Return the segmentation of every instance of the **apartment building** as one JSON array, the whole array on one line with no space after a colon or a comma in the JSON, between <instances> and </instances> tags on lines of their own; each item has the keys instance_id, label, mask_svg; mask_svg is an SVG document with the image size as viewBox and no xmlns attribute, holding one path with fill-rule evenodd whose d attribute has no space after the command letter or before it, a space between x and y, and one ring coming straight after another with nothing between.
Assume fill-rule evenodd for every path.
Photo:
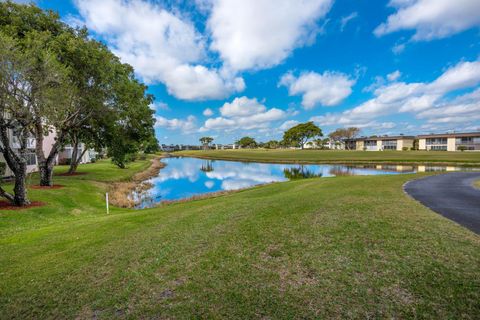
<instances>
[{"instance_id":1,"label":"apartment building","mask_svg":"<svg viewBox=\"0 0 480 320\"><path fill-rule=\"evenodd\" d=\"M26 157L27 159L27 173L30 173L38 171L38 164L35 150L36 146L36 140L33 136L27 140L27 146L28 152ZM73 148L68 144L57 156L55 161L55 165L59 164L63 164L69 161L66 159L71 159ZM52 147L55 142L56 137L55 133L50 133L44 137L43 146L44 153L47 155L50 153ZM84 154L82 158L81 163L88 163L92 161L97 155L95 151L90 149ZM18 139L14 133L12 129L8 131L11 143L14 150L18 150L20 148L20 144ZM13 172L6 166L4 177L9 177L13 176ZM82 143L79 148L79 154L81 154L83 150L86 146ZM0 153L0 162L5 162L4 156Z\"/></svg>"},{"instance_id":2,"label":"apartment building","mask_svg":"<svg viewBox=\"0 0 480 320\"><path fill-rule=\"evenodd\" d=\"M419 141L419 150L436 151L457 151L461 150L476 151L480 151L480 132L472 132L470 133L461 133L439 134L420 135L417 137Z\"/></svg>"},{"instance_id":3,"label":"apartment building","mask_svg":"<svg viewBox=\"0 0 480 320\"><path fill-rule=\"evenodd\" d=\"M353 146L350 148L356 150L373 151L393 150L402 151L405 147L408 151L413 147L415 138L414 136L405 136L402 135L398 136L382 136L378 137L374 136L370 137L364 137L348 140L347 144ZM355 146L355 148L352 147Z\"/></svg>"}]
</instances>

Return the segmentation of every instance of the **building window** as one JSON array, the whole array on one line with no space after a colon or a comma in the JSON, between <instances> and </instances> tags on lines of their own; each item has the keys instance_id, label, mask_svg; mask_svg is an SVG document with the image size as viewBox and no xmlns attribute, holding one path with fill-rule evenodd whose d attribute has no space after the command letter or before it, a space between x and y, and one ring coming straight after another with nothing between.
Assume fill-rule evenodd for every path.
<instances>
[{"instance_id":1,"label":"building window","mask_svg":"<svg viewBox=\"0 0 480 320\"><path fill-rule=\"evenodd\" d=\"M36 155L35 153L27 153L25 156L27 164L28 165L35 165L37 164Z\"/></svg>"},{"instance_id":2,"label":"building window","mask_svg":"<svg viewBox=\"0 0 480 320\"><path fill-rule=\"evenodd\" d=\"M397 140L383 140L382 142L382 146L384 150L396 150L397 148Z\"/></svg>"},{"instance_id":3,"label":"building window","mask_svg":"<svg viewBox=\"0 0 480 320\"><path fill-rule=\"evenodd\" d=\"M447 146L445 145L434 145L432 146L431 146L430 150L437 151L447 151Z\"/></svg>"},{"instance_id":4,"label":"building window","mask_svg":"<svg viewBox=\"0 0 480 320\"><path fill-rule=\"evenodd\" d=\"M447 138L427 138L426 140L426 144L429 145L447 145Z\"/></svg>"}]
</instances>

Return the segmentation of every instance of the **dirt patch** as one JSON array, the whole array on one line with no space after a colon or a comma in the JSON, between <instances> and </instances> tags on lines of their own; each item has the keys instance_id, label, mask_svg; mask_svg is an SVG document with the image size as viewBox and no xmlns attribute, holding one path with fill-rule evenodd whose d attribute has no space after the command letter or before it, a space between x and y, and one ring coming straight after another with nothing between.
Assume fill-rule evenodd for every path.
<instances>
[{"instance_id":1,"label":"dirt patch","mask_svg":"<svg viewBox=\"0 0 480 320\"><path fill-rule=\"evenodd\" d=\"M65 187L64 185L60 185L44 186L36 185L32 185L28 187L32 189L48 190L57 189L61 189Z\"/></svg>"},{"instance_id":2,"label":"dirt patch","mask_svg":"<svg viewBox=\"0 0 480 320\"><path fill-rule=\"evenodd\" d=\"M29 205L20 207L12 205L10 202L3 200L1 200L0 203L0 210L18 210L29 209L29 208L45 206L47 204L42 202L36 201L31 202Z\"/></svg>"},{"instance_id":3,"label":"dirt patch","mask_svg":"<svg viewBox=\"0 0 480 320\"><path fill-rule=\"evenodd\" d=\"M153 186L147 180L152 177L157 176L160 170L166 166L166 165L159 160L162 158L156 158L151 161L151 166L147 169L134 175L130 181L126 182L113 183L110 189L109 196L109 202L114 205L120 207L127 208L131 208L135 207L138 203L138 199L136 199L131 195L135 193L140 194Z\"/></svg>"},{"instance_id":4,"label":"dirt patch","mask_svg":"<svg viewBox=\"0 0 480 320\"><path fill-rule=\"evenodd\" d=\"M70 173L67 172L63 173L57 174L57 176L77 176L89 174L86 172L78 172Z\"/></svg>"}]
</instances>

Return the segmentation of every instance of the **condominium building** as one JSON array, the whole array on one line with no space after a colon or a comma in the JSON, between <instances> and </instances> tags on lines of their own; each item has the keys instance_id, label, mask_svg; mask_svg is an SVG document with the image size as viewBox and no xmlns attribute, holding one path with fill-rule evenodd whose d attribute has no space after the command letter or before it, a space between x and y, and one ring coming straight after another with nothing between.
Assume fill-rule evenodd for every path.
<instances>
[{"instance_id":1,"label":"condominium building","mask_svg":"<svg viewBox=\"0 0 480 320\"><path fill-rule=\"evenodd\" d=\"M417 137L419 141L419 150L423 150L432 151L436 150L441 151L456 151L461 150L476 151L480 151L480 132L473 132L469 133L460 133L440 134L420 135Z\"/></svg>"},{"instance_id":2,"label":"condominium building","mask_svg":"<svg viewBox=\"0 0 480 320\"><path fill-rule=\"evenodd\" d=\"M374 136L370 137L364 137L348 140L347 144L351 145L355 145L355 150L373 151L394 150L400 151L405 150L409 150L413 147L415 138L414 136L405 136L402 135L398 136L384 136L378 137Z\"/></svg>"}]
</instances>

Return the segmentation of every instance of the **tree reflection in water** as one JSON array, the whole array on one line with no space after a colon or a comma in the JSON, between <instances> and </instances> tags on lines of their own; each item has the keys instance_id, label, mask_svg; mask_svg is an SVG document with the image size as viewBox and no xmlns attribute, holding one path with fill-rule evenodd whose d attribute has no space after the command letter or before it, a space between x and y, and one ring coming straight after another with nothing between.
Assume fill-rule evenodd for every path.
<instances>
[{"instance_id":1,"label":"tree reflection in water","mask_svg":"<svg viewBox=\"0 0 480 320\"><path fill-rule=\"evenodd\" d=\"M285 178L290 179L288 180L304 179L309 178L320 177L323 175L320 173L316 173L312 171L305 167L305 166L302 165L298 167L285 168L283 171Z\"/></svg>"},{"instance_id":2,"label":"tree reflection in water","mask_svg":"<svg viewBox=\"0 0 480 320\"><path fill-rule=\"evenodd\" d=\"M354 167L350 167L343 165L333 165L329 171L330 174L334 176L348 176L355 175Z\"/></svg>"},{"instance_id":3,"label":"tree reflection in water","mask_svg":"<svg viewBox=\"0 0 480 320\"><path fill-rule=\"evenodd\" d=\"M200 168L201 171L206 173L207 172L213 172L214 170L213 166L214 160L204 160Z\"/></svg>"}]
</instances>

